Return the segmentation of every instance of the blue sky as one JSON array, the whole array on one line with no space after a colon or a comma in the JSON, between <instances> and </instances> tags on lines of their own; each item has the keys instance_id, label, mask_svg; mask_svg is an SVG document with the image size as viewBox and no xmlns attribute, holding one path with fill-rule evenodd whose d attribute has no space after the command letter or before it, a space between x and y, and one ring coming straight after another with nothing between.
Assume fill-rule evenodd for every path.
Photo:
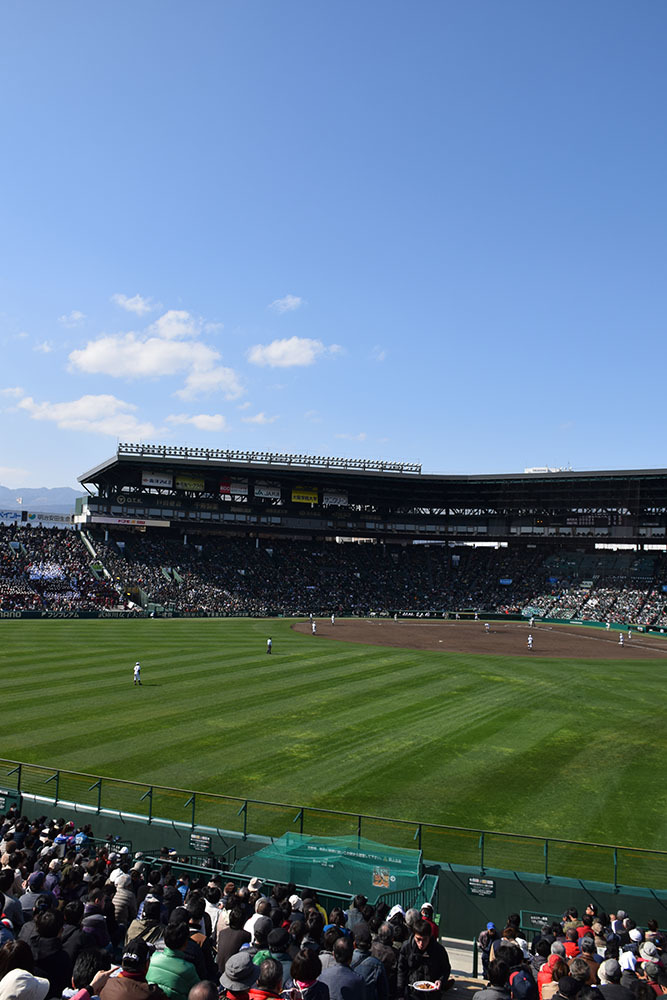
<instances>
[{"instance_id":1,"label":"blue sky","mask_svg":"<svg viewBox=\"0 0 667 1000\"><path fill-rule=\"evenodd\" d=\"M4 150L0 166L0 406L3 426L0 483L13 486L76 485L76 476L115 452L117 440L419 461L427 472L503 473L543 464L588 469L661 467L666 297L667 5L656 2L550 2L342 0L213 0L99 3L6 0L0 10L0 121Z\"/></svg>"}]
</instances>

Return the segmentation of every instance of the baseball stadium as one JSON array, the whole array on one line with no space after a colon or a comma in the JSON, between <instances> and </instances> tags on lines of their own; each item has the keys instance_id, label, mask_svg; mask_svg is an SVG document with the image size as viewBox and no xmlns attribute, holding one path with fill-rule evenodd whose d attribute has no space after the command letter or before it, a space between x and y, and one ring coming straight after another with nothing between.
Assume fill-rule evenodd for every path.
<instances>
[{"instance_id":1,"label":"baseball stadium","mask_svg":"<svg viewBox=\"0 0 667 1000\"><path fill-rule=\"evenodd\" d=\"M667 745L663 672L667 667L667 469L593 472L538 470L509 475L426 475L418 464L121 443L116 454L79 477L86 494L71 516L4 511L0 528L0 623L7 677L0 781L6 802L29 815L55 815L156 856L166 843L183 871L218 870L246 882L251 876L315 886L332 900L356 892L412 906L427 895L439 909L442 929L464 937L511 907L533 930L584 893L609 912L630 900L636 918L661 917L667 906L667 813L659 770Z\"/></svg>"}]
</instances>

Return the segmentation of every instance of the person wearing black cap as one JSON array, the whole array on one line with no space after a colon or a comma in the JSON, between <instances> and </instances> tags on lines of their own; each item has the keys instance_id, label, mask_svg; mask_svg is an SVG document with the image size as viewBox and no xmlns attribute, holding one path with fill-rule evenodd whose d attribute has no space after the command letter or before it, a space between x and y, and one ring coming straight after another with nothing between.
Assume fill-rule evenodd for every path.
<instances>
[{"instance_id":1,"label":"person wearing black cap","mask_svg":"<svg viewBox=\"0 0 667 1000\"><path fill-rule=\"evenodd\" d=\"M35 906L38 900L42 897L46 897L50 906L56 906L57 902L52 894L45 890L45 873L41 871L35 871L29 877L27 881L27 891L21 896L19 900L23 913L24 922L28 922L32 919Z\"/></svg>"},{"instance_id":2,"label":"person wearing black cap","mask_svg":"<svg viewBox=\"0 0 667 1000\"><path fill-rule=\"evenodd\" d=\"M253 933L254 935L252 943L247 950L251 956L254 964L259 966L264 960L270 958L270 954L268 944L268 936L273 928L273 923L270 917L266 916L261 916L255 921Z\"/></svg>"},{"instance_id":3,"label":"person wearing black cap","mask_svg":"<svg viewBox=\"0 0 667 1000\"><path fill-rule=\"evenodd\" d=\"M142 1000L149 997L153 1000L166 1000L166 995L157 985L146 983L146 977L149 961L149 947L142 938L138 937L129 941L124 949L121 962L121 970L117 976L111 977L100 993L100 1000Z\"/></svg>"},{"instance_id":4,"label":"person wearing black cap","mask_svg":"<svg viewBox=\"0 0 667 1000\"><path fill-rule=\"evenodd\" d=\"M387 977L383 963L371 954L371 933L367 922L358 922L353 929L354 949L350 968L363 978L366 986L366 1000L388 1000L389 994Z\"/></svg>"},{"instance_id":5,"label":"person wearing black cap","mask_svg":"<svg viewBox=\"0 0 667 1000\"><path fill-rule=\"evenodd\" d=\"M287 981L290 975L290 969L292 960L288 952L290 940L289 931L283 927L276 927L269 933L267 941L270 957L280 962L283 968L283 984Z\"/></svg>"}]
</instances>

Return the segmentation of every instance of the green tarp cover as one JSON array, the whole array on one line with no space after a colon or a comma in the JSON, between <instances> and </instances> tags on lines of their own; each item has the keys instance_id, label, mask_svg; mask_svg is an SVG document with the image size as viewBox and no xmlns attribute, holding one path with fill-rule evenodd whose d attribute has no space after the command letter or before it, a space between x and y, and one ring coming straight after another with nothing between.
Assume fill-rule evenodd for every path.
<instances>
[{"instance_id":1,"label":"green tarp cover","mask_svg":"<svg viewBox=\"0 0 667 1000\"><path fill-rule=\"evenodd\" d=\"M287 833L270 845L249 856L240 859L233 867L236 873L262 877L266 880L332 890L352 895L363 892L372 903L381 894L416 886L422 875L422 851L394 848L354 836L337 838L319 838L293 833Z\"/></svg>"}]
</instances>

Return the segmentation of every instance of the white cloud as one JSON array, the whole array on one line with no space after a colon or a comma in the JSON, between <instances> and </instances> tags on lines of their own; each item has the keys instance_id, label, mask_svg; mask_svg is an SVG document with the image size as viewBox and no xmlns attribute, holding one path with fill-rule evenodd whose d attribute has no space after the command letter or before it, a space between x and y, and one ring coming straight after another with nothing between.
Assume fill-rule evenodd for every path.
<instances>
[{"instance_id":1,"label":"white cloud","mask_svg":"<svg viewBox=\"0 0 667 1000\"><path fill-rule=\"evenodd\" d=\"M251 363L262 366L279 367L306 366L312 365L319 357L337 354L341 348L337 345L331 345L327 347L320 341L307 338L295 337L275 340L267 345L255 345L248 351L248 359Z\"/></svg>"},{"instance_id":2,"label":"white cloud","mask_svg":"<svg viewBox=\"0 0 667 1000\"><path fill-rule=\"evenodd\" d=\"M32 419L53 422L61 429L90 432L125 438L144 438L155 434L155 428L151 423L138 421L134 413L137 407L112 395L85 395L76 400L59 403L44 402L39 403L29 396L24 397L18 405L30 415Z\"/></svg>"},{"instance_id":3,"label":"white cloud","mask_svg":"<svg viewBox=\"0 0 667 1000\"><path fill-rule=\"evenodd\" d=\"M286 312L294 311L302 305L304 300L300 297L288 294L282 298L277 299L270 303L268 308L277 313L282 314Z\"/></svg>"},{"instance_id":4,"label":"white cloud","mask_svg":"<svg viewBox=\"0 0 667 1000\"><path fill-rule=\"evenodd\" d=\"M161 338L168 340L176 340L197 337L201 331L202 322L194 318L191 314L184 310L168 310L149 327L149 332Z\"/></svg>"},{"instance_id":5,"label":"white cloud","mask_svg":"<svg viewBox=\"0 0 667 1000\"><path fill-rule=\"evenodd\" d=\"M69 314L63 315L59 317L59 322L66 327L74 327L78 325L86 318L85 314L78 310L72 310Z\"/></svg>"},{"instance_id":6,"label":"white cloud","mask_svg":"<svg viewBox=\"0 0 667 1000\"><path fill-rule=\"evenodd\" d=\"M191 425L202 431L221 431L230 429L225 417L221 414L201 414L189 416L185 414L174 414L167 417L166 421L174 425Z\"/></svg>"},{"instance_id":7,"label":"white cloud","mask_svg":"<svg viewBox=\"0 0 667 1000\"><path fill-rule=\"evenodd\" d=\"M144 338L131 332L126 334L103 336L93 341L89 341L83 349L72 351L69 356L71 366L87 374L104 374L116 377L135 378L174 375L193 368L208 369L220 358L218 352L202 343L187 341L166 341L158 337Z\"/></svg>"},{"instance_id":8,"label":"white cloud","mask_svg":"<svg viewBox=\"0 0 667 1000\"><path fill-rule=\"evenodd\" d=\"M351 441L362 442L366 440L367 434L364 432L360 432L357 434L339 433L334 435L338 439L347 440Z\"/></svg>"},{"instance_id":9,"label":"white cloud","mask_svg":"<svg viewBox=\"0 0 667 1000\"><path fill-rule=\"evenodd\" d=\"M237 398L245 391L234 369L220 365L221 356L219 351L197 339L201 331L202 323L185 310L169 310L142 333L130 332L123 334L103 335L86 343L85 347L72 351L69 355L70 369L89 374L99 374L130 379L185 375L185 385L174 394L183 399L191 399L205 393L222 392L228 400Z\"/></svg>"},{"instance_id":10,"label":"white cloud","mask_svg":"<svg viewBox=\"0 0 667 1000\"><path fill-rule=\"evenodd\" d=\"M375 345L371 353L371 358L378 362L383 362L386 358L387 354L386 350L382 348L378 345Z\"/></svg>"},{"instance_id":11,"label":"white cloud","mask_svg":"<svg viewBox=\"0 0 667 1000\"><path fill-rule=\"evenodd\" d=\"M9 398L21 399L24 395L24 390L20 387L8 387L0 390L0 394Z\"/></svg>"},{"instance_id":12,"label":"white cloud","mask_svg":"<svg viewBox=\"0 0 667 1000\"><path fill-rule=\"evenodd\" d=\"M121 293L116 293L110 298L113 302L122 308L139 316L143 316L159 307L147 299L138 294L129 297Z\"/></svg>"},{"instance_id":13,"label":"white cloud","mask_svg":"<svg viewBox=\"0 0 667 1000\"><path fill-rule=\"evenodd\" d=\"M265 425L273 423L278 419L277 415L267 417L264 412L260 412L255 415L241 418L243 422L261 425Z\"/></svg>"},{"instance_id":14,"label":"white cloud","mask_svg":"<svg viewBox=\"0 0 667 1000\"><path fill-rule=\"evenodd\" d=\"M194 398L198 396L218 392L222 392L228 400L237 399L244 391L243 387L236 373L233 369L223 366L207 367L203 364L193 368L187 377L184 388L176 391L174 395L185 400ZM217 352L213 352L218 357Z\"/></svg>"},{"instance_id":15,"label":"white cloud","mask_svg":"<svg viewBox=\"0 0 667 1000\"><path fill-rule=\"evenodd\" d=\"M50 353L54 350L52 344L48 341L44 341L37 344L33 349L34 351L39 352L46 354Z\"/></svg>"},{"instance_id":16,"label":"white cloud","mask_svg":"<svg viewBox=\"0 0 667 1000\"><path fill-rule=\"evenodd\" d=\"M242 411L248 409L252 406L251 405L250 401L246 401L240 404L239 404L237 408Z\"/></svg>"},{"instance_id":17,"label":"white cloud","mask_svg":"<svg viewBox=\"0 0 667 1000\"><path fill-rule=\"evenodd\" d=\"M313 409L305 412L304 417L308 421L313 423L317 423L322 422L322 418L319 414L318 411Z\"/></svg>"},{"instance_id":18,"label":"white cloud","mask_svg":"<svg viewBox=\"0 0 667 1000\"><path fill-rule=\"evenodd\" d=\"M14 335L14 339L20 340L28 338L29 334L26 331L22 331Z\"/></svg>"}]
</instances>

